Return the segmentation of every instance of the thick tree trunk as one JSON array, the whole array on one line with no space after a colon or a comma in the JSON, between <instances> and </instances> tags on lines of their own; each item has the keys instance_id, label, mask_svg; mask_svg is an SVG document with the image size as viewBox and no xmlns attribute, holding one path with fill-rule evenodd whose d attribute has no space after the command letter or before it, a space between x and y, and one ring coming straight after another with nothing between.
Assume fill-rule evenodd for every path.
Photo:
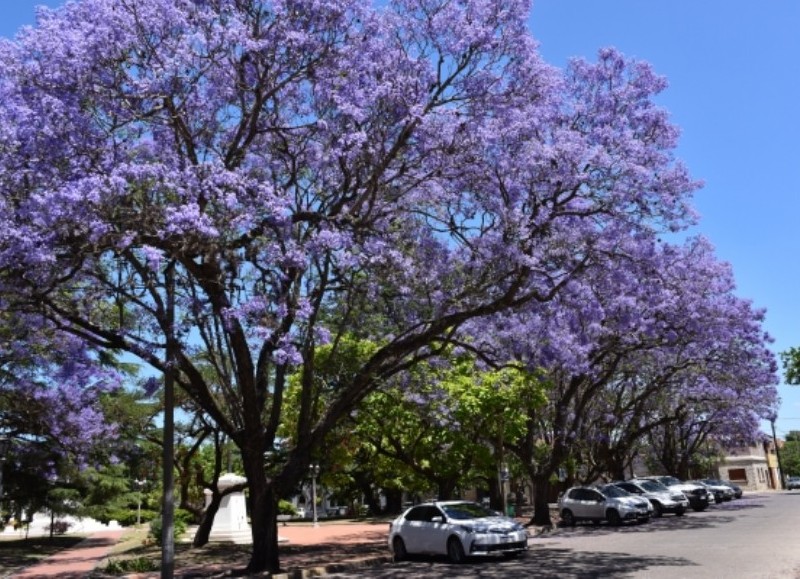
<instances>
[{"instance_id":1,"label":"thick tree trunk","mask_svg":"<svg viewBox=\"0 0 800 579\"><path fill-rule=\"evenodd\" d=\"M402 509L402 491L395 489L387 489L385 494L387 501L385 511L388 514L399 514Z\"/></svg>"},{"instance_id":2,"label":"thick tree trunk","mask_svg":"<svg viewBox=\"0 0 800 579\"><path fill-rule=\"evenodd\" d=\"M503 502L502 499L502 492L500 488L499 482L496 476L488 478L490 498L490 504L491 508L497 511L502 511Z\"/></svg>"},{"instance_id":3,"label":"thick tree trunk","mask_svg":"<svg viewBox=\"0 0 800 579\"><path fill-rule=\"evenodd\" d=\"M249 573L258 573L266 571L272 573L278 573L280 569L277 522L278 510L278 500L272 485L266 483L263 476L249 485L251 502L252 548L251 557L246 570Z\"/></svg>"},{"instance_id":4,"label":"thick tree trunk","mask_svg":"<svg viewBox=\"0 0 800 579\"><path fill-rule=\"evenodd\" d=\"M440 479L438 482L438 496L439 500L452 500L454 497L457 485L457 481L450 479Z\"/></svg>"},{"instance_id":5,"label":"thick tree trunk","mask_svg":"<svg viewBox=\"0 0 800 579\"><path fill-rule=\"evenodd\" d=\"M549 475L535 477L533 481L534 485L533 502L534 509L533 520L533 525L552 526L552 521L550 517L549 498L550 487L549 480Z\"/></svg>"}]
</instances>

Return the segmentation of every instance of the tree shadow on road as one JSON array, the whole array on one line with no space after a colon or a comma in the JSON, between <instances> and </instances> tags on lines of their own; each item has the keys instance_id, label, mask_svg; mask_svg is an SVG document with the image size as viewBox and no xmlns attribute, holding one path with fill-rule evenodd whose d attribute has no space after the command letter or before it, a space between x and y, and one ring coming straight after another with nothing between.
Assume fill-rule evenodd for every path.
<instances>
[{"instance_id":1,"label":"tree shadow on road","mask_svg":"<svg viewBox=\"0 0 800 579\"><path fill-rule=\"evenodd\" d=\"M383 579L405 578L442 577L466 579L474 578L515 577L533 577L545 579L567 579L572 578L587 579L617 577L623 577L655 567L678 567L697 566L692 562L683 558L652 556L634 556L622 553L613 553L580 551L562 548L534 547L523 556L514 560L499 562L489 559L475 559L463 565L455 565L444 562L441 558L431 560L426 564L412 561L396 565L390 570L374 575ZM676 570L675 575L680 576L681 572Z\"/></svg>"}]
</instances>

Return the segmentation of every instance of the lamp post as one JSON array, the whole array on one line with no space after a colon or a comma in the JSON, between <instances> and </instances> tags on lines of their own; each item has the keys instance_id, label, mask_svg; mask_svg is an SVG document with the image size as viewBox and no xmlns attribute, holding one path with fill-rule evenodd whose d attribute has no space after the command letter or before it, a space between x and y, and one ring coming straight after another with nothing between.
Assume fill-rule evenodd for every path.
<instances>
[{"instance_id":1,"label":"lamp post","mask_svg":"<svg viewBox=\"0 0 800 579\"><path fill-rule=\"evenodd\" d=\"M509 472L508 468L506 464L502 464L499 472L500 486L500 490L502 497L502 507L503 511L502 514L507 517L508 514L508 510L506 488L506 484L509 480Z\"/></svg>"},{"instance_id":2,"label":"lamp post","mask_svg":"<svg viewBox=\"0 0 800 579\"><path fill-rule=\"evenodd\" d=\"M312 479L312 507L313 527L318 527L317 503L316 488L316 479L320 472L320 468L318 464L312 464L309 469Z\"/></svg>"},{"instance_id":3,"label":"lamp post","mask_svg":"<svg viewBox=\"0 0 800 579\"><path fill-rule=\"evenodd\" d=\"M142 493L142 489L147 481L143 480L135 479L134 482L138 490L137 505L137 528L141 523L141 511Z\"/></svg>"},{"instance_id":4,"label":"lamp post","mask_svg":"<svg viewBox=\"0 0 800 579\"><path fill-rule=\"evenodd\" d=\"M11 440L5 436L0 436L0 525L4 525L2 503L4 498L3 479L3 469L11 444Z\"/></svg>"}]
</instances>

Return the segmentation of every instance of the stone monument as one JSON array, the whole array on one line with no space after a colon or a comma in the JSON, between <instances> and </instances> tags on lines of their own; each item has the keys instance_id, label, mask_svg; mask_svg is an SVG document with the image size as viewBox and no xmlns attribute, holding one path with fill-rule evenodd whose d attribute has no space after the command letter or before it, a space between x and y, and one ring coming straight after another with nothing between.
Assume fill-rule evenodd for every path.
<instances>
[{"instance_id":1,"label":"stone monument","mask_svg":"<svg viewBox=\"0 0 800 579\"><path fill-rule=\"evenodd\" d=\"M222 542L231 542L239 544L248 544L252 542L251 528L247 518L245 495L242 491L237 491L223 497L218 511L215 517L209 537L209 541ZM218 487L221 492L232 486L246 482L246 478L232 473L227 473L218 480ZM211 491L205 490L205 504L207 508L211 500Z\"/></svg>"}]
</instances>

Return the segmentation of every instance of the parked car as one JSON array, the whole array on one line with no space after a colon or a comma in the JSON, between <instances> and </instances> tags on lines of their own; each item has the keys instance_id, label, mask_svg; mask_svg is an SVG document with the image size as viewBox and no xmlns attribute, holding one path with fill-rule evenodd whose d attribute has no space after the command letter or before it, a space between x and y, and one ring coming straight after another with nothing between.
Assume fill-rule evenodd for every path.
<instances>
[{"instance_id":1,"label":"parked car","mask_svg":"<svg viewBox=\"0 0 800 579\"><path fill-rule=\"evenodd\" d=\"M691 482L695 482L703 484L713 493L717 503L731 501L734 497L734 492L732 488L726 485L721 484L713 479L703 479L696 481L689 481Z\"/></svg>"},{"instance_id":2,"label":"parked car","mask_svg":"<svg viewBox=\"0 0 800 579\"><path fill-rule=\"evenodd\" d=\"M627 521L647 522L653 512L653 508L648 500L631 494L612 484L595 487L580 486L568 489L559 499L559 511L562 523L568 526L573 526L579 521L589 520L595 522L607 521L610 525L619 525Z\"/></svg>"},{"instance_id":3,"label":"parked car","mask_svg":"<svg viewBox=\"0 0 800 579\"><path fill-rule=\"evenodd\" d=\"M659 482L671 489L681 491L687 498L692 509L699 512L705 510L713 499L709 494L705 486L685 482L673 476L664 475L660 476L642 477Z\"/></svg>"},{"instance_id":4,"label":"parked car","mask_svg":"<svg viewBox=\"0 0 800 579\"><path fill-rule=\"evenodd\" d=\"M653 517L659 517L666 513L673 513L678 516L682 516L689 507L689 502L685 495L681 492L676 490L671 490L659 482L651 480L644 480L632 479L628 481L618 481L613 484L632 494L638 495L648 499L653 506Z\"/></svg>"},{"instance_id":5,"label":"parked car","mask_svg":"<svg viewBox=\"0 0 800 579\"><path fill-rule=\"evenodd\" d=\"M723 485L728 487L732 489L733 493L733 498L737 499L742 497L743 491L739 486L729 481L720 479L708 479L713 481L717 484Z\"/></svg>"},{"instance_id":6,"label":"parked car","mask_svg":"<svg viewBox=\"0 0 800 579\"><path fill-rule=\"evenodd\" d=\"M469 556L500 554L507 556L514 556L528 550L528 533L522 525L513 520L474 502L464 501L434 501L413 506L390 523L388 542L396 560L402 560L409 554L446 555L452 563L461 563Z\"/></svg>"},{"instance_id":7,"label":"parked car","mask_svg":"<svg viewBox=\"0 0 800 579\"><path fill-rule=\"evenodd\" d=\"M800 477L795 476L791 476L786 479L786 490L793 490L800 489Z\"/></svg>"}]
</instances>

